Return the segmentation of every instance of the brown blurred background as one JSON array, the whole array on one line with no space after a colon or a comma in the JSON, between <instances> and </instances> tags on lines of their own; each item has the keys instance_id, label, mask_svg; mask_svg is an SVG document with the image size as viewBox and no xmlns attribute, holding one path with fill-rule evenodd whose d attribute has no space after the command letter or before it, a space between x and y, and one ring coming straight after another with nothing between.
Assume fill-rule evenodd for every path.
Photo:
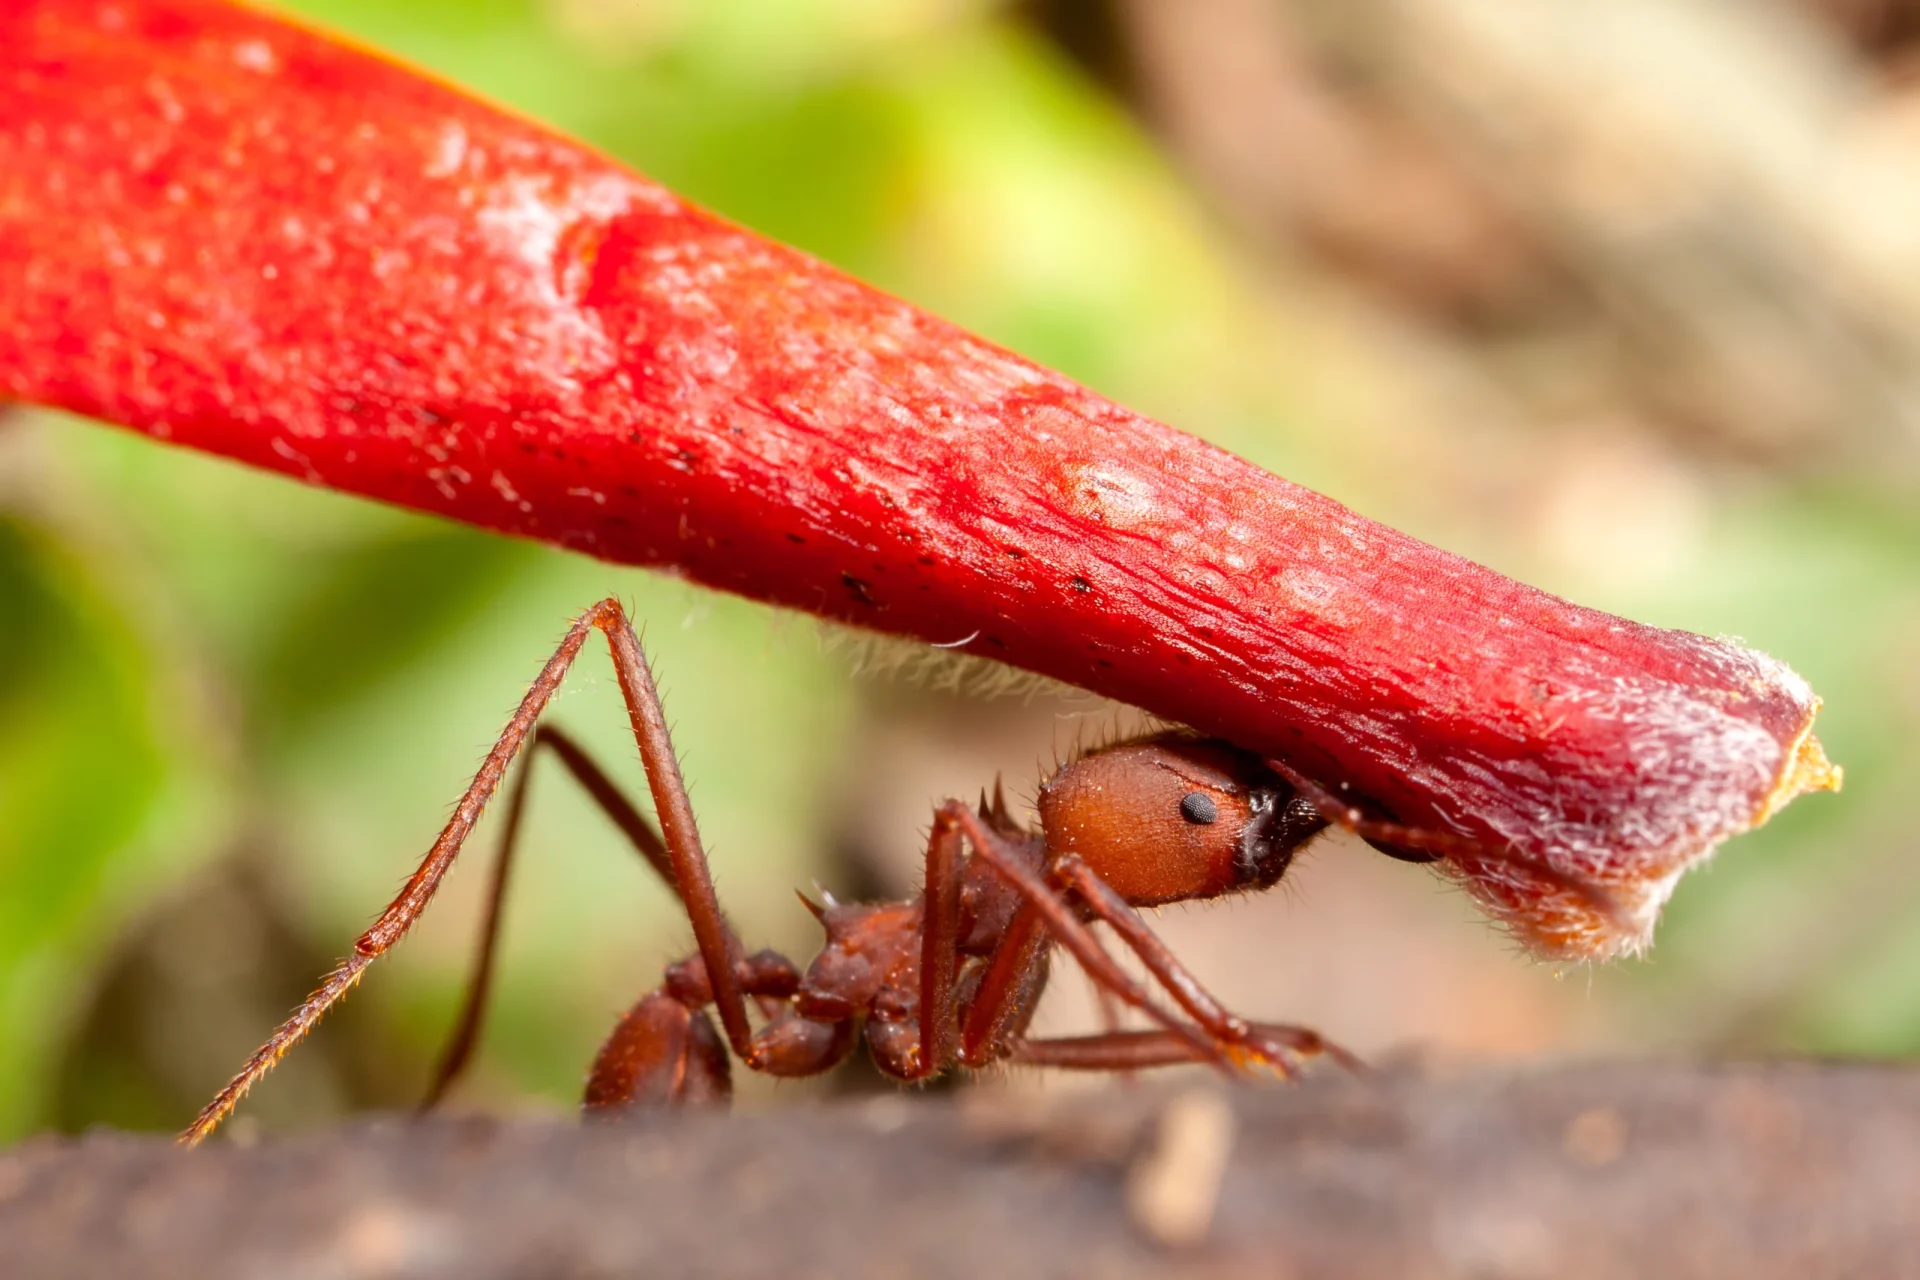
<instances>
[{"instance_id":1,"label":"brown blurred background","mask_svg":"<svg viewBox=\"0 0 1920 1280\"><path fill-rule=\"evenodd\" d=\"M1914 1053L1920 1030L1920 374L1920 4L1698 0L1031 0L316 0L296 7L588 139L703 202L1370 514L1580 601L1660 624L1740 637L1789 661L1829 700L1820 729L1848 790L1802 802L1683 882L1649 961L1562 972L1530 962L1428 874L1330 837L1266 898L1165 912L1158 923L1182 955L1243 1013L1306 1022L1374 1057L1647 1051ZM1090 698L983 692L976 672L885 676L897 657L733 599L263 478L103 428L22 411L0 421L0 1138L47 1126L178 1127L350 941L420 855L507 712L573 612L616 591L643 615L725 898L747 936L808 957L817 933L792 891L820 883L842 896L911 891L930 805L1004 778L1024 798L1056 755L1126 719ZM540 780L485 1057L462 1106L569 1107L598 1037L690 939L663 893L556 771ZM456 1001L482 878L469 866L416 935L244 1108L249 1124L286 1130L416 1097ZM613 683L597 657L574 676L555 713L640 790ZM1089 1024L1087 987L1064 965L1042 1016L1050 1030ZM756 1085L747 1106L808 1091Z\"/></svg>"}]
</instances>

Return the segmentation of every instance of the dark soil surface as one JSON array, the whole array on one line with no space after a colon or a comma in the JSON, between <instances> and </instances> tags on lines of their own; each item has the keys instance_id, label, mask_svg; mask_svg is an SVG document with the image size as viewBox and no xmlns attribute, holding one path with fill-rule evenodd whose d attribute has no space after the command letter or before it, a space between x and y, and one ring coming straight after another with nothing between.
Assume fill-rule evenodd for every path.
<instances>
[{"instance_id":1,"label":"dark soil surface","mask_svg":"<svg viewBox=\"0 0 1920 1280\"><path fill-rule=\"evenodd\" d=\"M1920 1071L1880 1066L1606 1064L1260 1089L1138 1088L1016 1106L1003 1100L900 1097L751 1116L655 1115L612 1126L457 1119L369 1122L314 1136L183 1152L155 1138L38 1139L0 1154L0 1276L307 1277L993 1277L1184 1275L1316 1277L1920 1277Z\"/></svg>"}]
</instances>

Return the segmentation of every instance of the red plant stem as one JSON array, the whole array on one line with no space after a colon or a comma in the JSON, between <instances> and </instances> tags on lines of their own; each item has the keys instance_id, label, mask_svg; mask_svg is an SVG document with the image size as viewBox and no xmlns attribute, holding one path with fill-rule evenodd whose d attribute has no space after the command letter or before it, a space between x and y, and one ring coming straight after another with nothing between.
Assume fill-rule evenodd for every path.
<instances>
[{"instance_id":1,"label":"red plant stem","mask_svg":"<svg viewBox=\"0 0 1920 1280\"><path fill-rule=\"evenodd\" d=\"M58 406L317 483L620 561L673 568L699 582L864 627L954 645L1093 689L1275 756L1397 821L1506 845L1626 892L1637 928L1620 929L1504 861L1454 860L1481 901L1544 953L1596 957L1639 946L1677 872L1799 790L1836 781L1809 734L1817 699L1786 667L1752 650L1581 609L1382 526L689 204L584 147L360 49L215 0L16 0L0 11L0 396Z\"/></svg>"}]
</instances>

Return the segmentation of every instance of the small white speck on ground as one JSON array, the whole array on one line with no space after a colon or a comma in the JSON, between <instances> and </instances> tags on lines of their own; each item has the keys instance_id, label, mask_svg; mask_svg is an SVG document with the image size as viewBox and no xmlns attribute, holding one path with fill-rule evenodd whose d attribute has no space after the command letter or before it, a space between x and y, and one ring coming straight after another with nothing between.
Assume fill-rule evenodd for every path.
<instances>
[{"instance_id":1,"label":"small white speck on ground","mask_svg":"<svg viewBox=\"0 0 1920 1280\"><path fill-rule=\"evenodd\" d=\"M1209 1233L1233 1147L1236 1121L1228 1102L1215 1090L1193 1090L1174 1097L1159 1115L1150 1145L1132 1165L1126 1183L1126 1206L1131 1219L1150 1240L1171 1247L1191 1247L1202 1243Z\"/></svg>"}]
</instances>

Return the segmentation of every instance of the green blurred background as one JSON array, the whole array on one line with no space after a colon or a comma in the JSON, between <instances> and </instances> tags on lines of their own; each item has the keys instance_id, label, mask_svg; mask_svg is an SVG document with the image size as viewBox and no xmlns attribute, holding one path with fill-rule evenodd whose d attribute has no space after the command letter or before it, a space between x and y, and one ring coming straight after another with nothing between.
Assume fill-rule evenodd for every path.
<instances>
[{"instance_id":1,"label":"green blurred background","mask_svg":"<svg viewBox=\"0 0 1920 1280\"><path fill-rule=\"evenodd\" d=\"M1245 1013L1306 1021L1375 1056L1408 1046L1448 1055L1654 1050L1896 1054L1920 1051L1920 449L1920 110L1908 64L1912 17L1900 3L1490 5L1308 0L642 0L314 0L294 7L599 145L695 199L1384 520L1583 602L1661 624L1740 637L1791 662L1828 701L1819 728L1848 788L1802 801L1681 884L1651 961L1563 974L1528 962L1424 874L1331 839L1269 899L1165 914L1174 944ZM615 592L643 617L723 893L746 936L806 958L816 937L792 890L905 891L931 803L1005 775L1025 793L1052 752L1118 713L1076 698L975 699L920 683L858 677L859 655L798 619L662 579L340 498L55 414L0 416L0 1140L47 1127L179 1127L374 915L413 864L569 617ZM483 1061L460 1101L492 1109L569 1107L598 1037L690 939L666 896L557 773L540 784ZM469 866L416 934L243 1109L248 1124L282 1131L417 1097L458 995L482 878ZM640 789L611 674L596 654L574 674L554 713ZM1044 1018L1058 1029L1087 1017L1082 984L1062 979ZM806 1092L754 1085L746 1106Z\"/></svg>"}]
</instances>

